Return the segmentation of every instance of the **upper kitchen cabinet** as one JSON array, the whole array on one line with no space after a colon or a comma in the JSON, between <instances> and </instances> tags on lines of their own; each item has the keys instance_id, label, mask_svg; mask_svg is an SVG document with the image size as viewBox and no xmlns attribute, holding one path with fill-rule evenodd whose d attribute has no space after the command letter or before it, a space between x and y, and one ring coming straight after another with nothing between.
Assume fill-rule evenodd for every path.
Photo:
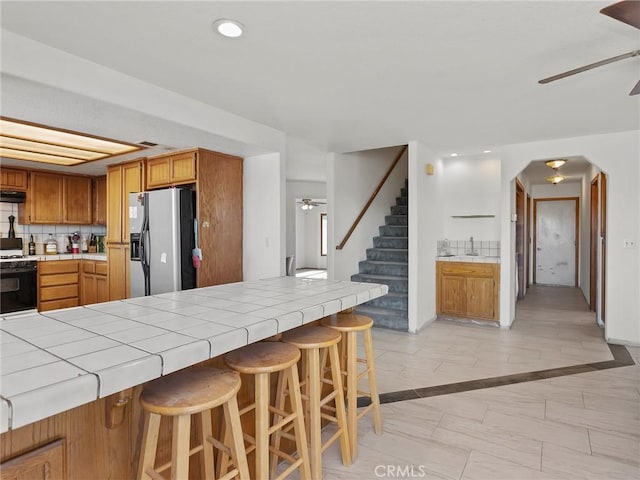
<instances>
[{"instance_id":1,"label":"upper kitchen cabinet","mask_svg":"<svg viewBox=\"0 0 640 480\"><path fill-rule=\"evenodd\" d=\"M58 224L63 223L63 186L62 175L42 172L31 172L29 176L27 198L26 203L19 205L19 222L22 224Z\"/></svg>"},{"instance_id":2,"label":"upper kitchen cabinet","mask_svg":"<svg viewBox=\"0 0 640 480\"><path fill-rule=\"evenodd\" d=\"M107 221L107 177L106 175L93 178L93 223L96 225L106 225Z\"/></svg>"},{"instance_id":3,"label":"upper kitchen cabinet","mask_svg":"<svg viewBox=\"0 0 640 480\"><path fill-rule=\"evenodd\" d=\"M93 206L92 177L65 176L63 178L63 223L72 224L92 224L93 220Z\"/></svg>"},{"instance_id":4,"label":"upper kitchen cabinet","mask_svg":"<svg viewBox=\"0 0 640 480\"><path fill-rule=\"evenodd\" d=\"M0 185L2 190L19 191L27 191L27 172L23 170L12 169L8 168L2 168L0 171Z\"/></svg>"},{"instance_id":5,"label":"upper kitchen cabinet","mask_svg":"<svg viewBox=\"0 0 640 480\"><path fill-rule=\"evenodd\" d=\"M93 204L92 196L93 192L91 177L66 175L40 171L33 171L28 173L27 202L19 205L19 220L21 224L92 224L93 218L92 212Z\"/></svg>"},{"instance_id":6,"label":"upper kitchen cabinet","mask_svg":"<svg viewBox=\"0 0 640 480\"><path fill-rule=\"evenodd\" d=\"M200 150L194 150L186 151L150 158L147 161L147 166L146 185L148 189L160 188L193 183L196 181L196 170L197 160Z\"/></svg>"},{"instance_id":7,"label":"upper kitchen cabinet","mask_svg":"<svg viewBox=\"0 0 640 480\"><path fill-rule=\"evenodd\" d=\"M107 243L129 243L129 226L128 221L129 193L144 191L145 159L140 159L135 161L122 164L114 165L109 166L107 170L106 187L107 193L107 235L106 239Z\"/></svg>"}]
</instances>

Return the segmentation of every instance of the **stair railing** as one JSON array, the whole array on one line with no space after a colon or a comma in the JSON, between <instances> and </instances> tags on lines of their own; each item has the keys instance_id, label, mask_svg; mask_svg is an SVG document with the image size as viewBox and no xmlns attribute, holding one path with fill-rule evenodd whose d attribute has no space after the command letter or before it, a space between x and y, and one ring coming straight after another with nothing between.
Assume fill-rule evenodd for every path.
<instances>
[{"instance_id":1,"label":"stair railing","mask_svg":"<svg viewBox=\"0 0 640 480\"><path fill-rule=\"evenodd\" d=\"M404 145L387 171L357 217L341 242L336 246L336 250L342 250L352 234L363 217L379 192L390 175L402 156L403 156L407 149L407 145Z\"/></svg>"}]
</instances>

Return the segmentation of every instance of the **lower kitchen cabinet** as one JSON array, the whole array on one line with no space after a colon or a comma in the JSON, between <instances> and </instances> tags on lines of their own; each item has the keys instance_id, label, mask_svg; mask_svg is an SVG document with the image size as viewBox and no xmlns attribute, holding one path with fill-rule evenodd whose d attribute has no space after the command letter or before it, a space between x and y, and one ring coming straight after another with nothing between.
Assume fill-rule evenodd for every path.
<instances>
[{"instance_id":1,"label":"lower kitchen cabinet","mask_svg":"<svg viewBox=\"0 0 640 480\"><path fill-rule=\"evenodd\" d=\"M44 480L57 479L62 480L67 478L66 465L65 438L62 438L45 445L22 454L9 460L5 461L0 464L0 470L2 474L2 478L8 480Z\"/></svg>"},{"instance_id":2,"label":"lower kitchen cabinet","mask_svg":"<svg viewBox=\"0 0 640 480\"><path fill-rule=\"evenodd\" d=\"M108 286L109 300L119 300L129 298L130 291L129 268L130 255L129 252L129 244L107 244L108 271Z\"/></svg>"},{"instance_id":3,"label":"lower kitchen cabinet","mask_svg":"<svg viewBox=\"0 0 640 480\"><path fill-rule=\"evenodd\" d=\"M38 262L38 273L37 278L38 294L37 311L44 311L77 306L79 305L79 284L80 276L79 272L80 260L56 260L54 261L44 261Z\"/></svg>"},{"instance_id":4,"label":"lower kitchen cabinet","mask_svg":"<svg viewBox=\"0 0 640 480\"><path fill-rule=\"evenodd\" d=\"M107 262L98 260L82 260L80 298L82 305L87 305L109 301L108 265Z\"/></svg>"},{"instance_id":5,"label":"lower kitchen cabinet","mask_svg":"<svg viewBox=\"0 0 640 480\"><path fill-rule=\"evenodd\" d=\"M445 262L438 261L436 265L436 306L437 314L466 318L499 321L499 264L491 263Z\"/></svg>"}]
</instances>

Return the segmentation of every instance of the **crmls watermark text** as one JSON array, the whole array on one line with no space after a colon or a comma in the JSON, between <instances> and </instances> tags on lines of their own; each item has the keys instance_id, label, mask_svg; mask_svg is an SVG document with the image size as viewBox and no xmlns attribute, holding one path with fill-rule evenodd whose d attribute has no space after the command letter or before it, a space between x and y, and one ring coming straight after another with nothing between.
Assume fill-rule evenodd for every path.
<instances>
[{"instance_id":1,"label":"crmls watermark text","mask_svg":"<svg viewBox=\"0 0 640 480\"><path fill-rule=\"evenodd\" d=\"M422 478L426 476L426 469L424 465L397 465L390 464L386 465L377 465L374 469L375 477L382 478L408 479L415 478Z\"/></svg>"}]
</instances>

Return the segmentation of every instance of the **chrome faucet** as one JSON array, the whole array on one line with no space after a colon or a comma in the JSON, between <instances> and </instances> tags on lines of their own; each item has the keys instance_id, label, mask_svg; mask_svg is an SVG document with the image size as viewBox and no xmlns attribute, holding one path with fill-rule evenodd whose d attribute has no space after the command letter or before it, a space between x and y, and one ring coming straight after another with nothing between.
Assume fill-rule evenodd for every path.
<instances>
[{"instance_id":1,"label":"chrome faucet","mask_svg":"<svg viewBox=\"0 0 640 480\"><path fill-rule=\"evenodd\" d=\"M479 254L474 250L474 240L472 235L470 238L470 240L471 246L470 251L467 255L474 256Z\"/></svg>"}]
</instances>

